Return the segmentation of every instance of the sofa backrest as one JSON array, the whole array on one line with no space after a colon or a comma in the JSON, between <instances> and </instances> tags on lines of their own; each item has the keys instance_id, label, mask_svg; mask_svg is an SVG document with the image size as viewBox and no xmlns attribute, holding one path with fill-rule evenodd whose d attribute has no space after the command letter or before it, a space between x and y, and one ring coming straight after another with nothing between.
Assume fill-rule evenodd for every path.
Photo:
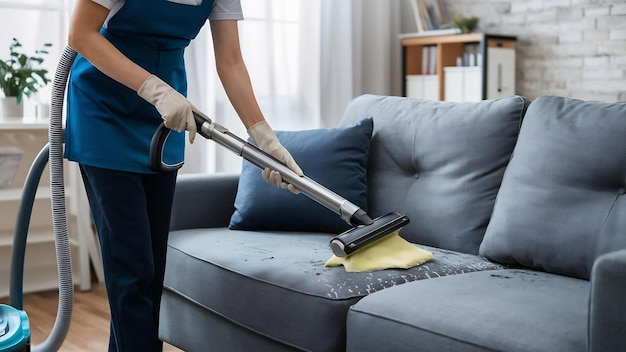
<instances>
[{"instance_id":1,"label":"sofa backrest","mask_svg":"<svg viewBox=\"0 0 626 352\"><path fill-rule=\"evenodd\" d=\"M473 254L477 253L490 217L502 178L516 142L522 120L529 103L527 99L517 96L502 99L462 103L425 101L399 97L364 95L351 101L344 113L341 125L349 125L363 118L372 117L374 122L368 168L368 213L372 216L379 216L394 211L407 215L411 221L401 232L402 236L412 242Z\"/></svg>"},{"instance_id":2,"label":"sofa backrest","mask_svg":"<svg viewBox=\"0 0 626 352\"><path fill-rule=\"evenodd\" d=\"M517 264L549 272L586 279L590 277L592 266L597 257L605 253L626 248L626 102L609 103L585 101L545 95L533 101L527 111L513 157L506 170L492 218L479 251L489 259L503 263Z\"/></svg>"}]
</instances>

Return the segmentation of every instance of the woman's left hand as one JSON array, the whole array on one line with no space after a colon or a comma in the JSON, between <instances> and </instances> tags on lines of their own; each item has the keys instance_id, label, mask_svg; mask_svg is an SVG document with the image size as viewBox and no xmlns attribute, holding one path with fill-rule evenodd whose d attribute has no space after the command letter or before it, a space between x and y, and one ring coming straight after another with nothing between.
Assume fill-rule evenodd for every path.
<instances>
[{"instance_id":1,"label":"woman's left hand","mask_svg":"<svg viewBox=\"0 0 626 352\"><path fill-rule=\"evenodd\" d=\"M265 120L257 123L248 129L248 133L260 149L271 155L282 162L286 165L299 176L304 176L303 172L291 155L278 140L273 130ZM272 184L284 189L286 188L294 194L298 194L300 193L294 186L283 181L281 174L277 171L266 168L262 172L262 176L267 183Z\"/></svg>"}]
</instances>

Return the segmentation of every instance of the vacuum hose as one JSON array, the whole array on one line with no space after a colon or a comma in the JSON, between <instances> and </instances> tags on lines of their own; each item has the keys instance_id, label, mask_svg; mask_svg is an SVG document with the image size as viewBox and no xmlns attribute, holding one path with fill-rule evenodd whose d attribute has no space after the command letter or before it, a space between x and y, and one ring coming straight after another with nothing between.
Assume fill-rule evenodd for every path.
<instances>
[{"instance_id":1,"label":"vacuum hose","mask_svg":"<svg viewBox=\"0 0 626 352\"><path fill-rule=\"evenodd\" d=\"M41 351L57 351L60 347L68 332L71 319L73 304L73 289L71 256L65 202L65 186L63 174L63 151L64 133L62 125L62 118L65 90L71 66L77 54L69 45L64 51L56 70L52 88L49 135L50 154L49 158L52 205L53 226L55 237L55 246L57 254L57 264L59 279L59 302L58 311L54 326L49 336L40 347ZM34 350L39 349L38 345Z\"/></svg>"},{"instance_id":2,"label":"vacuum hose","mask_svg":"<svg viewBox=\"0 0 626 352\"><path fill-rule=\"evenodd\" d=\"M63 166L63 150L64 134L62 126L62 113L66 86L71 66L77 54L72 48L66 47L58 64L53 81L50 111L49 132L49 142L38 155L30 169L24 185L14 237L14 244L12 250L12 263L9 304L18 309L23 310L23 276L26 241L36 190L47 161L49 162L53 226L57 264L59 288L59 303L55 323L50 333L43 343L32 347L32 351L58 351L62 344L68 332L71 319L73 304L73 288L71 255L66 214Z\"/></svg>"}]
</instances>

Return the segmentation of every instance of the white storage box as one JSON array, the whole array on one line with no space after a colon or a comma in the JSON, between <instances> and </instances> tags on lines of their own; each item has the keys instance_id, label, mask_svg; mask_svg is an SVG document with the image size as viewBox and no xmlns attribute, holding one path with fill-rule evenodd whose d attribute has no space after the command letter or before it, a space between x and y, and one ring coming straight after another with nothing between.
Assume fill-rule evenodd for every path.
<instances>
[{"instance_id":1,"label":"white storage box","mask_svg":"<svg viewBox=\"0 0 626 352\"><path fill-rule=\"evenodd\" d=\"M10 187L21 162L23 153L19 148L13 147L4 147L0 146L0 189Z\"/></svg>"},{"instance_id":2,"label":"white storage box","mask_svg":"<svg viewBox=\"0 0 626 352\"><path fill-rule=\"evenodd\" d=\"M446 101L461 102L474 102L482 100L482 68L478 66L468 66L466 67L444 67L444 95Z\"/></svg>"},{"instance_id":3,"label":"white storage box","mask_svg":"<svg viewBox=\"0 0 626 352\"><path fill-rule=\"evenodd\" d=\"M431 100L436 101L440 100L439 97L439 77L436 75L406 75L406 96L410 98L416 99Z\"/></svg>"}]
</instances>

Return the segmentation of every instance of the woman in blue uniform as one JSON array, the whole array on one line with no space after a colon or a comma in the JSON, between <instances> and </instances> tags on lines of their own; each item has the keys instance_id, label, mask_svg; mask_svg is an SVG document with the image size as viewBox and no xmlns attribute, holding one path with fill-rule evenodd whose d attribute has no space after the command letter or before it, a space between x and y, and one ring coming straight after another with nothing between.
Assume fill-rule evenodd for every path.
<instances>
[{"instance_id":1,"label":"woman in blue uniform","mask_svg":"<svg viewBox=\"0 0 626 352\"><path fill-rule=\"evenodd\" d=\"M162 120L168 128L181 132L187 130L191 143L197 133L192 111L202 114L185 98L187 86L183 55L184 49L209 19L211 25L218 74L232 104L251 137L260 148L283 161L298 174L302 172L291 156L280 143L258 107L239 45L237 22L242 16L239 0L77 0L70 25L69 45L79 53L72 68L68 89L65 153L68 159L79 163L101 245L107 291L111 312L110 351L162 351L162 344L158 338L158 318L165 263L166 246L176 173L155 173L148 169L148 155L150 140ZM164 150L164 160L181 161L184 155L185 133L172 133ZM292 186L284 183L277 172L265 169L261 175L269 183L298 192Z\"/></svg>"}]
</instances>

